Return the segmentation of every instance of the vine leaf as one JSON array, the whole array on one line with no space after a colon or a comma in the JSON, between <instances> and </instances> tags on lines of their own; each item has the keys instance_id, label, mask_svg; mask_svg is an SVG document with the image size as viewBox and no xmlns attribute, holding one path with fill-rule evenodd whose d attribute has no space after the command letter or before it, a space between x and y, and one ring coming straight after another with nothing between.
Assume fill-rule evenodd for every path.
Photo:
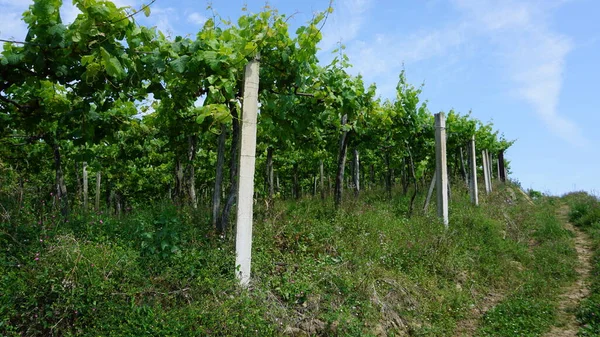
<instances>
[{"instance_id":1,"label":"vine leaf","mask_svg":"<svg viewBox=\"0 0 600 337\"><path fill-rule=\"evenodd\" d=\"M117 58L111 55L101 46L101 52L104 66L108 75L118 79L122 79L125 75L125 71L123 69L121 64Z\"/></svg>"}]
</instances>

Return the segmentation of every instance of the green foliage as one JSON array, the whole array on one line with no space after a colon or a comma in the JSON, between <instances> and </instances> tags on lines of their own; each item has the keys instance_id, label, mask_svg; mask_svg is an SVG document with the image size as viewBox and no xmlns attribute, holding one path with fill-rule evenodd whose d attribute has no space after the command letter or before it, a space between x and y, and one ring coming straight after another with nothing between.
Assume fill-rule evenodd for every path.
<instances>
[{"instance_id":1,"label":"green foliage","mask_svg":"<svg viewBox=\"0 0 600 337\"><path fill-rule=\"evenodd\" d=\"M321 27L332 8L317 14L293 34L288 27L289 17L267 6L259 13L244 13L235 23L216 17L210 20L192 37L168 37L152 28L141 26L123 9L108 1L75 1L80 13L72 24L64 25L60 17L61 0L36 0L24 15L29 34L24 44L6 43L0 58L0 77L2 81L0 111L2 121L0 158L24 180L43 180L44 186L55 185L61 175L66 180L61 189L61 202L82 203L72 191L81 184L79 173L71 170L84 162L103 175L102 193L110 196L105 203L136 203L160 199L170 186L178 200L191 199L181 187L192 182L191 171L201 185L213 182L216 134L228 129L238 117L246 62L260 55L260 93L261 109L257 143L261 152L274 148L274 162L282 177L299 176L298 186L305 189L312 185L315 166L322 161L327 172L333 170L339 137L342 132L350 132L350 147L358 149L363 160L373 165L373 177L387 175L391 187L391 171L410 170L414 181L431 174L433 163L433 118L420 96L422 89L409 84L403 71L398 78L397 97L385 103L376 98L376 87L349 73L350 59L341 52L327 66L318 65L317 45L321 39ZM508 147L489 124L485 125L470 116L453 112L448 113L449 151L458 150L475 132L481 145L493 151ZM185 166L184 182L178 180L174 173L179 166ZM341 126L341 115L348 115L348 123ZM144 6L138 12L149 15L149 6ZM258 165L264 165L264 156L259 156Z\"/></svg>"},{"instance_id":2,"label":"green foliage","mask_svg":"<svg viewBox=\"0 0 600 337\"><path fill-rule=\"evenodd\" d=\"M572 208L569 214L570 221L572 221L575 225L580 226L585 228L590 227L600 222L600 204L595 200L592 199L588 201L581 203L575 203Z\"/></svg>"},{"instance_id":3,"label":"green foliage","mask_svg":"<svg viewBox=\"0 0 600 337\"><path fill-rule=\"evenodd\" d=\"M27 335L95 336L100 335L121 336L144 335L177 336L197 333L239 336L254 335L259 336L273 334L274 326L268 321L264 302L256 295L240 292L233 276L234 255L232 243L199 234L186 217L182 219L174 207L157 204L154 209L142 210L121 220L101 214L77 218L67 222L58 221L55 229L34 225L12 227L3 222L0 237L3 249L0 255L0 318L0 334L8 336ZM144 233L153 233L153 240L147 242ZM172 247L176 245L180 251L173 253Z\"/></svg>"},{"instance_id":4,"label":"green foliage","mask_svg":"<svg viewBox=\"0 0 600 337\"><path fill-rule=\"evenodd\" d=\"M161 214L159 218L155 220L150 228L142 223L139 224L141 241L141 249L142 255L149 256L158 256L161 258L166 258L175 255L181 255L181 249L179 248L180 240L178 231L183 229L174 209L171 208L170 212Z\"/></svg>"},{"instance_id":5,"label":"green foliage","mask_svg":"<svg viewBox=\"0 0 600 337\"><path fill-rule=\"evenodd\" d=\"M64 235L46 241L39 251L34 253L18 265L5 273L3 279L3 286L4 297L11 298L12 303L2 303L3 316L9 319L3 323L10 327L20 327L14 330L30 335L47 335L51 334L72 335L86 327L97 311L109 310L116 292L120 292L131 283L135 283L140 275L136 260L136 253L113 244L101 244L83 241L71 235Z\"/></svg>"},{"instance_id":6,"label":"green foliage","mask_svg":"<svg viewBox=\"0 0 600 337\"><path fill-rule=\"evenodd\" d=\"M542 198L543 196L543 195L540 191L536 191L536 190L531 189L527 191L530 198L534 200L538 200Z\"/></svg>"}]
</instances>

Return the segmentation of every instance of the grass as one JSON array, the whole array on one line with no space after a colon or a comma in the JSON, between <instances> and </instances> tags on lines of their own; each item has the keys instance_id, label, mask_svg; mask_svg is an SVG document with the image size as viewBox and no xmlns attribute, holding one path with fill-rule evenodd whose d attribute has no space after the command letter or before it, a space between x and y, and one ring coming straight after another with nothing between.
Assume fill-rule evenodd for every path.
<instances>
[{"instance_id":1,"label":"grass","mask_svg":"<svg viewBox=\"0 0 600 337\"><path fill-rule=\"evenodd\" d=\"M409 334L415 336L452 336L460 322L468 318L490 292L506 293L506 300L486 315L479 333L483 335L533 335L546 330L553 318L558 286L573 278L574 253L569 244L569 236L554 217L556 205L546 199L531 204L516 200L507 201L511 194L500 186L490 197L482 196L481 207L470 206L466 192L455 186L450 211L450 228L446 231L432 210L406 218L408 199L395 192L391 199L378 191L364 193L357 201L349 197L341 210L335 211L331 202L308 198L298 201L278 201L268 207L259 203L255 213L253 252L253 281L249 290L239 289L234 278L234 235L221 238L209 227L205 211L180 210L166 203L139 209L120 219L100 214L77 216L66 222L50 215L45 223L38 223L26 209L0 226L0 333L7 336L128 336L135 335L168 336L204 335L257 336L306 334L315 335L370 336Z\"/></svg>"},{"instance_id":2,"label":"grass","mask_svg":"<svg viewBox=\"0 0 600 337\"><path fill-rule=\"evenodd\" d=\"M577 313L577 317L581 327L579 333L582 336L596 336L600 335L600 278L598 277L600 274L600 203L597 198L584 192L576 192L565 195L563 198L571 207L571 211L569 215L570 221L575 225L586 231L592 241L594 253L591 263L592 267L590 291L589 297L582 302Z\"/></svg>"},{"instance_id":3,"label":"grass","mask_svg":"<svg viewBox=\"0 0 600 337\"><path fill-rule=\"evenodd\" d=\"M574 280L576 276L573 266L576 256L571 240L572 234L565 229L556 217L555 200L550 199L541 203L525 221L532 232L528 250L528 256L524 261L524 274L516 290L508 293L506 299L500 303L485 315L479 330L479 335L486 336L538 336L547 331L557 320L556 313L558 298L562 286Z\"/></svg>"}]
</instances>

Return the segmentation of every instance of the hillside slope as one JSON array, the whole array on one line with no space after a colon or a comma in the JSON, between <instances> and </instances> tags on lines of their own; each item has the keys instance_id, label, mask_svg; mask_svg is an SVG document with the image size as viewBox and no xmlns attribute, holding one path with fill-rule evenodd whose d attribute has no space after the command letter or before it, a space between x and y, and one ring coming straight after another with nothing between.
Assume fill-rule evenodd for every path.
<instances>
[{"instance_id":1,"label":"hillside slope","mask_svg":"<svg viewBox=\"0 0 600 337\"><path fill-rule=\"evenodd\" d=\"M33 220L26 212L2 225L0 235L0 334L8 336L119 336L142 335L166 336L219 335L237 336L298 335L380 336L390 335L451 336L456 334L499 335L537 335L549 330L556 317L561 286L577 277L574 268L577 257L570 232L564 229L556 216L556 209L560 204L555 198L542 198L532 203L498 185L492 195L482 197L481 206L473 207L468 201L468 195L457 186L452 192L449 230L445 229L432 210L406 218L408 199L395 191L390 199L381 191L366 192L358 199L347 200L341 210L336 211L331 203L315 199L258 204L255 220L253 252L253 280L249 290L240 290L234 278L234 245L232 237L221 238L214 233L206 220L206 210L179 210L168 204L139 209L120 219L100 214L63 221L52 215L43 224ZM498 294L498 305L489 307L490 294ZM417 206L424 201L418 196Z\"/></svg>"}]
</instances>

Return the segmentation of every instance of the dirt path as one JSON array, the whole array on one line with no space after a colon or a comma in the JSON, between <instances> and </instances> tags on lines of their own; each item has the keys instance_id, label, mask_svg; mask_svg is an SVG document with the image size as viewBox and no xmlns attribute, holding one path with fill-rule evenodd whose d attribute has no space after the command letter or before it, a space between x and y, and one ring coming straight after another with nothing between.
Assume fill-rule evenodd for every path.
<instances>
[{"instance_id":1,"label":"dirt path","mask_svg":"<svg viewBox=\"0 0 600 337\"><path fill-rule=\"evenodd\" d=\"M565 224L565 228L571 231L575 234L575 246L578 257L578 264L576 267L576 271L579 275L576 281L572 284L564 289L559 305L558 321L556 326L544 336L549 337L576 337L579 327L576 321L575 312L581 300L588 296L589 290L587 282L591 272L592 245L586 234L568 222L568 206L564 205L559 211L559 217Z\"/></svg>"}]
</instances>

